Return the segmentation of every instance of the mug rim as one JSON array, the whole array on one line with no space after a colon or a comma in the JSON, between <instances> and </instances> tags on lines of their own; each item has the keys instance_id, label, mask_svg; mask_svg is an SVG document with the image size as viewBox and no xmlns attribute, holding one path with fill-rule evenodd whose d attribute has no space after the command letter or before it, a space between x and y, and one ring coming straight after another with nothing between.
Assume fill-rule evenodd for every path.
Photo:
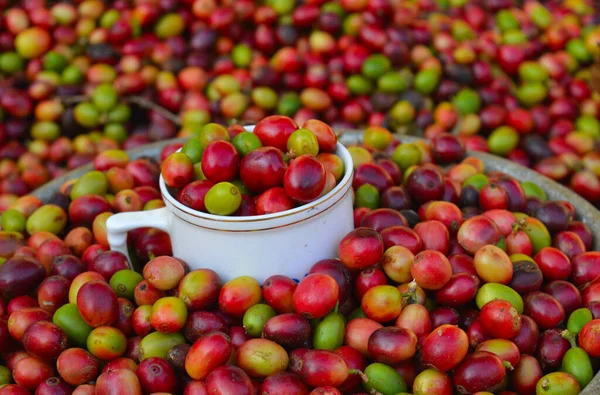
<instances>
[{"instance_id":1,"label":"mug rim","mask_svg":"<svg viewBox=\"0 0 600 395\"><path fill-rule=\"evenodd\" d=\"M311 202L289 210L275 213L251 216L224 216L216 215L195 210L180 203L169 191L165 183L161 172L159 183L160 191L163 198L174 208L176 208L186 214L203 220L214 221L224 223L245 223L267 221L283 218L295 215L311 210L335 197L346 189L347 185L351 182L354 170L352 158L346 147L338 141L336 144L336 149L335 153L341 158L345 166L344 175L340 181L330 192L319 198ZM252 132L254 125L245 128L246 130Z\"/></svg>"}]
</instances>

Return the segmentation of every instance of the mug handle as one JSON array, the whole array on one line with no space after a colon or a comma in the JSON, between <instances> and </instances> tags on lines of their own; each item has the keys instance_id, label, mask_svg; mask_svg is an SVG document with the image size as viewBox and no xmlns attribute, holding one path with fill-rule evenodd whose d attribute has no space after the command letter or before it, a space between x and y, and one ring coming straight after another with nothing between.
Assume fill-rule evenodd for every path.
<instances>
[{"instance_id":1,"label":"mug handle","mask_svg":"<svg viewBox=\"0 0 600 395\"><path fill-rule=\"evenodd\" d=\"M127 232L138 228L147 227L157 228L165 232L170 234L171 226L171 213L167 207L145 211L117 213L109 217L106 222L107 238L111 250L123 253L127 258L131 267L131 261L127 245Z\"/></svg>"}]
</instances>

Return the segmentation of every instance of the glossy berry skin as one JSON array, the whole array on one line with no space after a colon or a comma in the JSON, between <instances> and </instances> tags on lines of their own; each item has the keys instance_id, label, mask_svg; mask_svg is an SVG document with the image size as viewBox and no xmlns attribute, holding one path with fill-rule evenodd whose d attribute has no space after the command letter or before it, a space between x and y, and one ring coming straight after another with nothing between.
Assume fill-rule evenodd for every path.
<instances>
[{"instance_id":1,"label":"glossy berry skin","mask_svg":"<svg viewBox=\"0 0 600 395\"><path fill-rule=\"evenodd\" d=\"M254 394L254 388L251 380L247 374L241 369L235 366L229 365L225 365L215 369L206 377L206 392L214 394L232 394L249 395Z\"/></svg>"},{"instance_id":2,"label":"glossy berry skin","mask_svg":"<svg viewBox=\"0 0 600 395\"><path fill-rule=\"evenodd\" d=\"M380 232L386 249L396 245L405 247L410 250L413 254L417 254L423 249L423 245L422 241L416 232L408 227L400 226L389 227Z\"/></svg>"},{"instance_id":3,"label":"glossy berry skin","mask_svg":"<svg viewBox=\"0 0 600 395\"><path fill-rule=\"evenodd\" d=\"M497 225L490 219L482 215L478 215L468 219L460 226L457 236L458 243L466 250L474 255L478 250L486 245L494 244L500 239L500 232Z\"/></svg>"},{"instance_id":4,"label":"glossy berry skin","mask_svg":"<svg viewBox=\"0 0 600 395\"><path fill-rule=\"evenodd\" d=\"M501 234L508 238L514 231L514 224L517 222L514 214L506 209L494 209L490 210L486 210L482 215L492 220L496 225Z\"/></svg>"},{"instance_id":5,"label":"glossy berry skin","mask_svg":"<svg viewBox=\"0 0 600 395\"><path fill-rule=\"evenodd\" d=\"M12 372L13 378L16 384L20 385L33 392L40 385L53 376L53 368L52 364L31 356L27 356L17 361L14 366Z\"/></svg>"},{"instance_id":6,"label":"glossy berry skin","mask_svg":"<svg viewBox=\"0 0 600 395\"><path fill-rule=\"evenodd\" d=\"M40 321L30 325L24 333L22 341L26 351L31 355L44 360L52 360L58 357L62 351L66 350L67 344L67 336L62 329L52 323L44 321Z\"/></svg>"},{"instance_id":7,"label":"glossy berry skin","mask_svg":"<svg viewBox=\"0 0 600 395\"><path fill-rule=\"evenodd\" d=\"M496 283L507 284L511 281L513 274L514 268L509 256L500 248L493 245L485 245L475 252L474 263L477 274L483 281Z\"/></svg>"},{"instance_id":8,"label":"glossy berry skin","mask_svg":"<svg viewBox=\"0 0 600 395\"><path fill-rule=\"evenodd\" d=\"M588 251L577 256L571 261L573 269L572 274L572 281L575 286L580 287L591 284L597 279L600 274L600 253L595 251Z\"/></svg>"},{"instance_id":9,"label":"glossy berry skin","mask_svg":"<svg viewBox=\"0 0 600 395\"><path fill-rule=\"evenodd\" d=\"M429 334L432 329L430 314L424 306L419 304L406 305L402 310L395 323L396 326L412 330L418 337Z\"/></svg>"},{"instance_id":10,"label":"glossy berry skin","mask_svg":"<svg viewBox=\"0 0 600 395\"><path fill-rule=\"evenodd\" d=\"M422 166L412 171L407 180L406 185L406 189L413 198L421 203L423 203L434 200L441 200L444 192L444 182L440 173L435 169Z\"/></svg>"},{"instance_id":11,"label":"glossy berry skin","mask_svg":"<svg viewBox=\"0 0 600 395\"><path fill-rule=\"evenodd\" d=\"M554 236L552 246L556 248L562 252L571 260L576 256L587 251L584 243L579 235L574 232L570 231L564 231L560 232Z\"/></svg>"},{"instance_id":12,"label":"glossy berry skin","mask_svg":"<svg viewBox=\"0 0 600 395\"><path fill-rule=\"evenodd\" d=\"M278 372L266 378L263 382L260 388L260 393L287 393L308 394L308 389L299 375L289 372Z\"/></svg>"},{"instance_id":13,"label":"glossy berry skin","mask_svg":"<svg viewBox=\"0 0 600 395\"><path fill-rule=\"evenodd\" d=\"M568 223L572 218L572 213L563 205L558 202L543 202L538 208L535 213L535 217L544 223L548 229L553 234L567 229Z\"/></svg>"},{"instance_id":14,"label":"glossy berry skin","mask_svg":"<svg viewBox=\"0 0 600 395\"><path fill-rule=\"evenodd\" d=\"M592 247L593 240L593 236L591 231L588 226L583 223L579 221L571 221L568 225L568 230L574 232L579 236L585 247L585 249L589 251Z\"/></svg>"},{"instance_id":15,"label":"glossy berry skin","mask_svg":"<svg viewBox=\"0 0 600 395\"><path fill-rule=\"evenodd\" d=\"M207 180L197 180L185 186L179 193L177 197L177 200L186 206L198 211L206 212L205 197L208 192L215 184L214 182Z\"/></svg>"},{"instance_id":16,"label":"glossy berry skin","mask_svg":"<svg viewBox=\"0 0 600 395\"><path fill-rule=\"evenodd\" d=\"M261 147L244 156L240 164L240 177L245 186L251 191L257 193L261 193L271 188L282 186L287 167L284 161L282 151L274 147Z\"/></svg>"},{"instance_id":17,"label":"glossy berry skin","mask_svg":"<svg viewBox=\"0 0 600 395\"><path fill-rule=\"evenodd\" d=\"M96 378L99 372L99 361L86 350L79 348L71 348L61 353L57 360L57 370L61 377L68 383L75 386L79 386Z\"/></svg>"},{"instance_id":18,"label":"glossy berry skin","mask_svg":"<svg viewBox=\"0 0 600 395\"><path fill-rule=\"evenodd\" d=\"M493 391L499 387L506 374L503 362L497 355L486 351L478 351L466 357L464 361L454 370L453 380L456 388L467 393L474 393L478 391Z\"/></svg>"},{"instance_id":19,"label":"glossy berry skin","mask_svg":"<svg viewBox=\"0 0 600 395\"><path fill-rule=\"evenodd\" d=\"M362 301L365 294L372 288L379 285L387 285L388 279L384 271L378 268L374 267L369 267L359 272L355 280L354 286L356 295L358 299Z\"/></svg>"},{"instance_id":20,"label":"glossy berry skin","mask_svg":"<svg viewBox=\"0 0 600 395\"><path fill-rule=\"evenodd\" d=\"M452 275L452 267L446 257L440 252L432 250L425 250L415 256L411 269L411 273L419 286L429 290L437 290L443 287L450 279Z\"/></svg>"},{"instance_id":21,"label":"glossy berry skin","mask_svg":"<svg viewBox=\"0 0 600 395\"><path fill-rule=\"evenodd\" d=\"M172 154L162 163L161 173L166 185L173 188L181 188L188 184L193 179L194 175L193 163L187 155L181 152L177 152Z\"/></svg>"},{"instance_id":22,"label":"glossy berry skin","mask_svg":"<svg viewBox=\"0 0 600 395\"><path fill-rule=\"evenodd\" d=\"M451 377L446 373L440 372L432 368L428 368L419 373L418 376L415 371L414 381L412 386L414 394L424 394L433 393L441 395L452 395L454 391ZM407 379L407 385L409 382ZM396 368L397 372L398 368Z\"/></svg>"},{"instance_id":23,"label":"glossy berry skin","mask_svg":"<svg viewBox=\"0 0 600 395\"><path fill-rule=\"evenodd\" d=\"M561 323L565 318L565 312L563 306L553 297L547 293L536 291L528 294L523 298L524 306L524 313L534 319L540 328L545 329L550 329L555 327Z\"/></svg>"},{"instance_id":24,"label":"glossy berry skin","mask_svg":"<svg viewBox=\"0 0 600 395\"><path fill-rule=\"evenodd\" d=\"M571 262L567 256L559 250L553 247L544 247L533 257L543 273L545 279L549 281L554 280L564 280L570 277L572 270Z\"/></svg>"},{"instance_id":25,"label":"glossy berry skin","mask_svg":"<svg viewBox=\"0 0 600 395\"><path fill-rule=\"evenodd\" d=\"M182 300L176 297L166 297L160 299L153 304L151 312L150 321L153 327L158 331L162 333L174 333L180 331L186 323L187 317L187 311Z\"/></svg>"},{"instance_id":26,"label":"glossy berry skin","mask_svg":"<svg viewBox=\"0 0 600 395\"><path fill-rule=\"evenodd\" d=\"M242 200L240 206L233 215L238 216L250 216L257 215L256 207L255 203L253 199L247 195L242 194L241 198Z\"/></svg>"},{"instance_id":27,"label":"glossy berry skin","mask_svg":"<svg viewBox=\"0 0 600 395\"><path fill-rule=\"evenodd\" d=\"M340 259L346 268L353 270L359 270L367 268L376 264L382 259L384 251L383 239L374 229L360 227L354 230L345 236L341 241L339 247L339 253Z\"/></svg>"},{"instance_id":28,"label":"glossy berry skin","mask_svg":"<svg viewBox=\"0 0 600 395\"><path fill-rule=\"evenodd\" d=\"M292 301L295 311L303 315L308 318L319 318L323 317L331 311L335 306L339 299L339 288L338 284L334 278L326 274L316 273L307 276L299 283L292 296Z\"/></svg>"},{"instance_id":29,"label":"glossy berry skin","mask_svg":"<svg viewBox=\"0 0 600 395\"><path fill-rule=\"evenodd\" d=\"M307 155L301 155L292 161L285 173L284 178L284 189L286 194L293 200L303 203L307 203L318 198L325 187L326 179L326 172L324 166L315 157Z\"/></svg>"},{"instance_id":30,"label":"glossy berry skin","mask_svg":"<svg viewBox=\"0 0 600 395\"><path fill-rule=\"evenodd\" d=\"M442 325L433 330L425 339L422 345L422 358L424 363L435 368L440 371L445 372L455 368L465 357L467 353L469 345L467 334L461 329L452 325Z\"/></svg>"},{"instance_id":31,"label":"glossy berry skin","mask_svg":"<svg viewBox=\"0 0 600 395\"><path fill-rule=\"evenodd\" d=\"M514 370L512 376L512 386L518 394L525 393L535 394L535 387L538 381L542 378L543 374L540 364L532 355L521 355L519 362L514 366Z\"/></svg>"},{"instance_id":32,"label":"glossy berry skin","mask_svg":"<svg viewBox=\"0 0 600 395\"><path fill-rule=\"evenodd\" d=\"M272 146L284 151L287 149L287 142L289 137L298 127L294 121L289 117L278 115L273 115L263 119L255 125L254 132L259 138L264 146Z\"/></svg>"},{"instance_id":33,"label":"glossy berry skin","mask_svg":"<svg viewBox=\"0 0 600 395\"><path fill-rule=\"evenodd\" d=\"M506 209L508 205L508 196L506 192L500 187L494 183L491 183L484 186L480 192L479 198L479 202L481 207L484 211L496 209Z\"/></svg>"},{"instance_id":34,"label":"glossy berry skin","mask_svg":"<svg viewBox=\"0 0 600 395\"><path fill-rule=\"evenodd\" d=\"M600 337L600 320L594 319L586 324L582 329L579 335L579 339L580 345L591 357L596 357L600 356L600 347L598 347L598 340Z\"/></svg>"},{"instance_id":35,"label":"glossy berry skin","mask_svg":"<svg viewBox=\"0 0 600 395\"><path fill-rule=\"evenodd\" d=\"M483 328L489 335L495 338L506 339L510 339L515 337L521 329L521 318L516 309L507 301L498 299L487 303L481 310L479 318Z\"/></svg>"},{"instance_id":36,"label":"glossy berry skin","mask_svg":"<svg viewBox=\"0 0 600 395\"><path fill-rule=\"evenodd\" d=\"M272 214L292 209L294 207L294 203L285 192L284 188L280 187L274 187L264 192L256 198L255 203L256 207L256 211L258 215Z\"/></svg>"},{"instance_id":37,"label":"glossy berry skin","mask_svg":"<svg viewBox=\"0 0 600 395\"><path fill-rule=\"evenodd\" d=\"M400 213L396 211L391 209L382 208L380 209L373 210L368 213L364 215L361 221L361 226L368 227L380 232L387 228L395 226L406 226L407 222L405 218Z\"/></svg>"},{"instance_id":38,"label":"glossy berry skin","mask_svg":"<svg viewBox=\"0 0 600 395\"><path fill-rule=\"evenodd\" d=\"M444 286L435 293L435 298L443 304L449 306L453 306L458 307L463 305L474 299L481 281L474 275L465 272L454 274Z\"/></svg>"},{"instance_id":39,"label":"glossy berry skin","mask_svg":"<svg viewBox=\"0 0 600 395\"><path fill-rule=\"evenodd\" d=\"M202 161L202 170L207 179L216 183L234 179L237 174L239 163L239 154L234 146L230 142L219 140L211 143L207 146L203 154Z\"/></svg>"},{"instance_id":40,"label":"glossy berry skin","mask_svg":"<svg viewBox=\"0 0 600 395\"><path fill-rule=\"evenodd\" d=\"M116 321L118 314L117 306L118 302L117 296L108 283L101 281L90 281L82 285L77 294L77 306L80 314L87 324L94 328L107 325L110 325Z\"/></svg>"},{"instance_id":41,"label":"glossy berry skin","mask_svg":"<svg viewBox=\"0 0 600 395\"><path fill-rule=\"evenodd\" d=\"M513 179L506 178L502 178L497 182L507 194L508 198L508 210L515 212L524 212L526 205L526 200L525 193L519 182Z\"/></svg>"},{"instance_id":42,"label":"glossy berry skin","mask_svg":"<svg viewBox=\"0 0 600 395\"><path fill-rule=\"evenodd\" d=\"M288 277L280 275L275 275L268 278L262 286L261 289L263 298L267 304L274 308L277 313L293 313L292 296L297 286L295 281Z\"/></svg>"},{"instance_id":43,"label":"glossy berry skin","mask_svg":"<svg viewBox=\"0 0 600 395\"><path fill-rule=\"evenodd\" d=\"M436 220L443 223L452 233L456 232L463 220L462 213L458 207L458 206L452 203L444 201L435 201L426 205L424 212L423 219L428 220Z\"/></svg>"},{"instance_id":44,"label":"glossy berry skin","mask_svg":"<svg viewBox=\"0 0 600 395\"><path fill-rule=\"evenodd\" d=\"M268 320L263 328L262 338L275 342L289 350L300 348L310 344L312 330L308 319L299 314L293 313L276 315Z\"/></svg>"},{"instance_id":45,"label":"glossy berry skin","mask_svg":"<svg viewBox=\"0 0 600 395\"><path fill-rule=\"evenodd\" d=\"M455 135L445 133L438 136L433 139L433 154L437 161L444 163L451 163L459 161L465 156L465 147L461 140Z\"/></svg>"},{"instance_id":46,"label":"glossy berry skin","mask_svg":"<svg viewBox=\"0 0 600 395\"><path fill-rule=\"evenodd\" d=\"M344 359L336 353L325 350L310 350L304 355L300 374L306 383L313 387L317 387L325 385L337 386L343 383L348 378L348 367Z\"/></svg>"},{"instance_id":47,"label":"glossy berry skin","mask_svg":"<svg viewBox=\"0 0 600 395\"><path fill-rule=\"evenodd\" d=\"M361 300L361 308L367 317L376 321L384 323L396 319L399 315L402 309L402 295L399 289L390 285L376 285L367 290Z\"/></svg>"},{"instance_id":48,"label":"glossy berry skin","mask_svg":"<svg viewBox=\"0 0 600 395\"><path fill-rule=\"evenodd\" d=\"M369 338L368 348L370 356L372 354L375 361L390 365L394 365L408 359L412 358L416 351L417 337L413 331L408 329L392 327L377 329Z\"/></svg>"},{"instance_id":49,"label":"glossy berry skin","mask_svg":"<svg viewBox=\"0 0 600 395\"><path fill-rule=\"evenodd\" d=\"M533 249L531 241L525 232L518 230L517 232L511 233L506 237L507 251L509 255L520 253L530 256L533 254Z\"/></svg>"},{"instance_id":50,"label":"glossy berry skin","mask_svg":"<svg viewBox=\"0 0 600 395\"><path fill-rule=\"evenodd\" d=\"M530 292L539 290L543 282L543 276L541 271L535 262L533 262L524 259L513 262L513 273L511 281L508 285L520 294L524 295Z\"/></svg>"},{"instance_id":51,"label":"glossy berry skin","mask_svg":"<svg viewBox=\"0 0 600 395\"><path fill-rule=\"evenodd\" d=\"M299 129L293 133L288 140L287 145L287 151L288 155L292 158L305 154L317 156L319 152L319 147L317 139L313 132L306 129Z\"/></svg>"},{"instance_id":52,"label":"glossy berry skin","mask_svg":"<svg viewBox=\"0 0 600 395\"><path fill-rule=\"evenodd\" d=\"M261 293L260 286L254 278L247 276L242 276L233 279L223 285L223 286L220 290L218 300L220 310L233 316L241 317L252 306L261 300Z\"/></svg>"},{"instance_id":53,"label":"glossy berry skin","mask_svg":"<svg viewBox=\"0 0 600 395\"><path fill-rule=\"evenodd\" d=\"M230 357L232 350L233 350L230 337L226 334L221 332L213 332L205 335L196 340L190 349L185 360L185 369L188 375L196 380L202 380L206 378L210 372L219 366L224 365Z\"/></svg>"},{"instance_id":54,"label":"glossy berry skin","mask_svg":"<svg viewBox=\"0 0 600 395\"><path fill-rule=\"evenodd\" d=\"M570 343L562 335L562 329L554 328L542 332L539 338L538 346L536 352L536 358L544 370L555 369L560 366L562 360L565 354L570 348Z\"/></svg>"},{"instance_id":55,"label":"glossy berry skin","mask_svg":"<svg viewBox=\"0 0 600 395\"><path fill-rule=\"evenodd\" d=\"M447 228L442 222L435 220L430 220L421 222L415 225L413 229L420 239L424 250L433 250L445 254L448 252L450 240L450 233Z\"/></svg>"},{"instance_id":56,"label":"glossy berry skin","mask_svg":"<svg viewBox=\"0 0 600 395\"><path fill-rule=\"evenodd\" d=\"M116 393L121 393L125 387L133 394L138 394L142 393L140 382L136 374L130 370L126 369L118 369L103 373L99 376L96 382L96 392L109 394Z\"/></svg>"},{"instance_id":57,"label":"glossy berry skin","mask_svg":"<svg viewBox=\"0 0 600 395\"><path fill-rule=\"evenodd\" d=\"M372 163L364 163L356 168L353 181L353 188L356 189L365 184L370 184L377 188L378 191L383 194L386 190L394 185L393 179L387 171L380 165Z\"/></svg>"},{"instance_id":58,"label":"glossy berry skin","mask_svg":"<svg viewBox=\"0 0 600 395\"><path fill-rule=\"evenodd\" d=\"M591 286L586 288L582 292L570 282L561 280L555 280L544 285L541 290L549 294L557 300L562 305L565 312L565 317L567 317L575 310L583 306L589 307L593 300L597 300L597 291L600 287L596 283Z\"/></svg>"},{"instance_id":59,"label":"glossy berry skin","mask_svg":"<svg viewBox=\"0 0 600 395\"><path fill-rule=\"evenodd\" d=\"M227 182L219 182L210 189L205 196L205 205L208 212L215 215L232 215L240 208L242 201L242 196L240 191L234 184Z\"/></svg>"},{"instance_id":60,"label":"glossy berry skin","mask_svg":"<svg viewBox=\"0 0 600 395\"><path fill-rule=\"evenodd\" d=\"M147 392L159 392L174 393L177 389L177 378L175 370L172 365L162 358L154 357L143 359L137 368L136 373L140 382L142 389Z\"/></svg>"}]
</instances>

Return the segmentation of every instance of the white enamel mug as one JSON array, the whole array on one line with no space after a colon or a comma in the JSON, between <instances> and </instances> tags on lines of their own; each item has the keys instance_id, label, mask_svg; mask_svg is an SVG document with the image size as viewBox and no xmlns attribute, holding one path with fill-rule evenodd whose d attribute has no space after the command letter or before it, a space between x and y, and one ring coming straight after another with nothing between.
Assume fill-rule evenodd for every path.
<instances>
[{"instance_id":1,"label":"white enamel mug","mask_svg":"<svg viewBox=\"0 0 600 395\"><path fill-rule=\"evenodd\" d=\"M224 282L239 276L251 276L261 283L272 275L279 274L298 280L304 277L314 263L320 260L337 256L338 245L342 238L353 229L353 208L351 188L353 175L353 161L347 149L338 142L335 153L343 160L345 167L344 176L332 191L317 200L285 212L263 215L243 217L218 216L196 211L178 202L169 192L161 175L159 183L162 196L166 206L162 208L148 211L120 213L109 217L106 224L108 241L112 250L120 251L129 258L127 246L127 232L137 228L148 227L158 228L168 233L171 239L173 255L185 261L191 269L208 268L218 273Z\"/></svg>"}]
</instances>

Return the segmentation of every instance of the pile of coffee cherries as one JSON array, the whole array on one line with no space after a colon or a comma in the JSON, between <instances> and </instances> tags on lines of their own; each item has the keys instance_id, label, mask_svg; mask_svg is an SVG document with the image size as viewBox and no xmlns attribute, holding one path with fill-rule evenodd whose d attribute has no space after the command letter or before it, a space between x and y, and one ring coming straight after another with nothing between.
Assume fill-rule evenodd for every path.
<instances>
[{"instance_id":1,"label":"pile of coffee cherries","mask_svg":"<svg viewBox=\"0 0 600 395\"><path fill-rule=\"evenodd\" d=\"M4 199L13 201L67 170L89 162L102 150L134 147L150 142L180 136L196 135L207 122L253 124L271 114L290 116L301 126L309 119L320 119L338 128L374 125L402 129L415 126L429 138L452 130L459 134L469 149L484 150L510 158L569 186L600 207L600 170L598 149L600 102L589 86L591 67L599 53L597 42L600 35L589 0L551 1L476 0L470 1L315 0L299 2L291 0L200 0L122 1L83 0L78 2L33 0L19 2L0 0L0 191ZM142 109L133 98L142 98L169 112ZM119 103L107 111L109 103Z\"/></svg>"},{"instance_id":2,"label":"pile of coffee cherries","mask_svg":"<svg viewBox=\"0 0 600 395\"><path fill-rule=\"evenodd\" d=\"M162 164L162 176L166 184L179 202L192 209L218 215L251 216L281 212L315 200L331 191L344 174L345 169L343 160L334 153L337 146L337 137L330 126L318 120L307 120L300 129L289 116L268 116L258 123L252 133L240 127L232 128L233 134L218 124L209 124L202 128L199 136L191 139L183 145L181 151L170 154Z\"/></svg>"},{"instance_id":3,"label":"pile of coffee cherries","mask_svg":"<svg viewBox=\"0 0 600 395\"><path fill-rule=\"evenodd\" d=\"M462 141L452 134L441 134L431 142L399 143L386 128L374 127L365 130L364 144L348 147L354 162L354 229L339 242L338 256L315 263L300 282L275 274L262 284L243 274L226 282L210 269L189 270L187 263L171 256L169 237L163 232L149 228L130 231L129 242L135 257L132 268L124 255L107 249L106 219L115 212L156 209L163 206L158 189L159 164L148 158L130 160L124 151L110 150L95 158L95 170L65 184L46 205L32 196L21 197L1 216L0 249L0 394L125 394L159 393L208 394L425 394L577 395L593 378L600 353L600 253L593 251L593 235L568 202L551 200L534 184L520 182L500 172L486 172L480 159L465 157ZM163 167L181 145L166 146L161 155ZM289 140L282 139L277 147L283 153Z\"/></svg>"}]
</instances>

